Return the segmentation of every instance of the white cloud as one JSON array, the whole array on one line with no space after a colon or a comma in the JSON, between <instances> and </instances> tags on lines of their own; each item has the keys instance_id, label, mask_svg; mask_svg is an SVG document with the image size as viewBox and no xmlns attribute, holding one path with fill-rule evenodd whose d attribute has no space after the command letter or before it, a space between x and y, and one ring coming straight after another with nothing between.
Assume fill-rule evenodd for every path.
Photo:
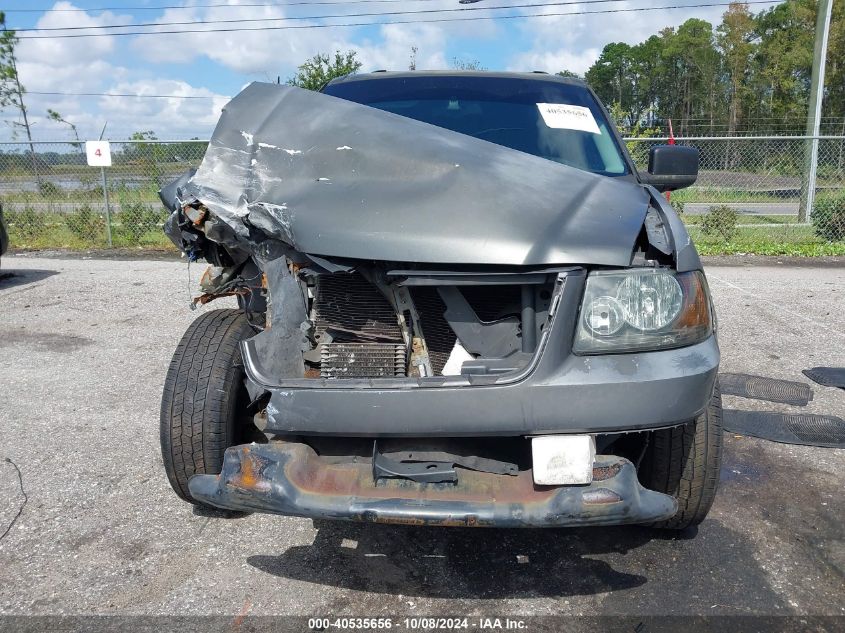
<instances>
[{"instance_id":1,"label":"white cloud","mask_svg":"<svg viewBox=\"0 0 845 633\"><path fill-rule=\"evenodd\" d=\"M162 138L186 135L209 135L219 117L221 109L229 97L185 82L146 76L149 71L123 56L114 37L91 38L21 39L17 49L18 69L21 80L27 91L25 101L34 136L43 140L70 139L72 134L68 126L48 120L47 108L55 110L76 126L82 138L97 138L104 123L108 121L107 136L114 138L125 138L134 131L152 129ZM39 19L35 26L39 29L129 23L130 18L106 12L94 17L82 11L69 12L54 10L77 8L69 2L59 2ZM38 93L101 93L155 95L174 95L167 99L44 94ZM16 131L20 137L20 126L9 125L0 133L8 138ZM12 109L4 112L4 119L20 122L20 116ZM59 34L67 31L38 31L31 34ZM203 97L186 99L181 96Z\"/></svg>"},{"instance_id":2,"label":"white cloud","mask_svg":"<svg viewBox=\"0 0 845 633\"><path fill-rule=\"evenodd\" d=\"M416 67L421 70L430 69L442 69L447 67L445 52L447 44L447 36L442 27L430 24L410 25L397 25L380 26L381 41L375 42L366 41L360 45L354 45L350 48L356 51L364 70L384 69L389 70L407 70L411 61L412 46L417 46Z\"/></svg>"},{"instance_id":3,"label":"white cloud","mask_svg":"<svg viewBox=\"0 0 845 633\"><path fill-rule=\"evenodd\" d=\"M66 96L60 97L32 94L25 96L35 137L42 140L71 139L71 133L67 126L50 121L46 115L48 108L58 111L67 120L76 125L82 138L97 138L104 123L108 122L106 137L114 139L127 138L133 131L154 130L159 138L209 136L219 117L221 110L230 97L202 88L197 88L185 82L162 79L141 79L103 84L101 90L108 93L148 95L148 97L134 98L112 96L92 97ZM174 95L167 98L151 98L152 95ZM185 99L178 96L202 97Z\"/></svg>"},{"instance_id":4,"label":"white cloud","mask_svg":"<svg viewBox=\"0 0 845 633\"><path fill-rule=\"evenodd\" d=\"M320 50L349 47L346 42L337 38L331 29L320 29L318 33L305 29L246 31L172 34L164 36L142 36L134 38L133 49L149 61L160 63L188 62L202 55L235 71L250 74L273 74L281 67L293 67ZM280 25L279 19L287 16L279 6L239 7L236 11L226 7L167 9L155 22L189 22L188 26L161 26L151 30L205 29L246 28ZM201 25L200 22L223 20L257 20L253 22L228 24ZM240 0L230 0L230 6L238 6ZM296 22L296 26L309 24L309 22Z\"/></svg>"},{"instance_id":5,"label":"white cloud","mask_svg":"<svg viewBox=\"0 0 845 633\"><path fill-rule=\"evenodd\" d=\"M583 75L586 71L599 56L600 50L596 48L592 48L574 53L567 49L539 51L534 50L516 55L509 64L509 69L517 71L528 71L539 70L551 73L556 73L562 70L567 70Z\"/></svg>"},{"instance_id":6,"label":"white cloud","mask_svg":"<svg viewBox=\"0 0 845 633\"><path fill-rule=\"evenodd\" d=\"M154 130L161 135L168 129L180 129L184 131L186 127L210 129L217 122L222 108L230 98L204 88L197 88L183 81L164 79L153 79L119 83L112 86L110 92L121 94L141 94L142 98L100 97L99 108L103 115L111 115L119 122L147 121L155 123ZM167 98L147 98L155 95L173 95Z\"/></svg>"},{"instance_id":7,"label":"white cloud","mask_svg":"<svg viewBox=\"0 0 845 633\"><path fill-rule=\"evenodd\" d=\"M239 5L250 0L230 0L226 7L203 7L193 6L165 11L155 22L191 22L199 29L246 28L265 26L296 26L290 29L176 34L156 37L143 36L135 38L132 44L133 49L147 60L157 63L185 63L204 56L228 68L241 73L270 77L291 75L299 64L317 53L352 50L357 52L365 70L384 69L402 70L408 67L412 46L418 46L417 68L445 68L447 64L445 52L449 37L466 36L469 29L474 37L489 37L497 32L493 23L481 23L470 28L449 24L390 24L379 27L379 38L363 39L355 36L361 30L349 27L303 28L320 24L314 20L280 21L285 18L313 15L319 10L315 6L294 8L276 6L252 7ZM339 11L369 13L392 10L400 11L415 7L400 3L390 7L373 8L369 5L358 5L359 9L333 7L319 11L335 14ZM426 10L457 7L455 0L433 0L425 6ZM201 26L200 22L223 20L257 20L252 22ZM350 22L378 21L375 16L349 17ZM168 30L181 28L161 26L155 30ZM406 16L393 16L400 20Z\"/></svg>"},{"instance_id":8,"label":"white cloud","mask_svg":"<svg viewBox=\"0 0 845 633\"><path fill-rule=\"evenodd\" d=\"M17 48L18 58L30 62L73 64L105 60L115 51L115 37L93 37L88 38L21 39ZM72 27L92 27L106 25L123 25L131 23L131 17L108 12L104 12L97 16L93 16L81 11L66 11L78 7L69 2L62 1L57 3L37 21L35 28L39 29ZM85 33L90 31L68 30L27 32L27 36Z\"/></svg>"}]
</instances>

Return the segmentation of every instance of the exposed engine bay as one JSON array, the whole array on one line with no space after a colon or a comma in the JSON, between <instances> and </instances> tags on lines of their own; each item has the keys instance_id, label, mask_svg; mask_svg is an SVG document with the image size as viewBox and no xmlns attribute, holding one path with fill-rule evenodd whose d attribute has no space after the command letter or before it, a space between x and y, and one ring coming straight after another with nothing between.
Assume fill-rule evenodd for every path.
<instances>
[{"instance_id":1,"label":"exposed engine bay","mask_svg":"<svg viewBox=\"0 0 845 633\"><path fill-rule=\"evenodd\" d=\"M205 293L194 301L204 303L221 296L238 296L258 334L255 341L261 364L274 379L295 378L352 379L504 374L522 368L530 359L547 324L559 270L520 274L452 273L438 280L431 271L397 270L371 262L345 270L329 272L317 265L294 265L284 257L267 264L273 272L272 280L258 270L253 260L228 268L209 268L201 283ZM301 364L290 362L290 358L302 358ZM273 306L285 305L285 309L273 310Z\"/></svg>"},{"instance_id":2,"label":"exposed engine bay","mask_svg":"<svg viewBox=\"0 0 845 633\"><path fill-rule=\"evenodd\" d=\"M527 366L546 328L561 273L578 266L673 266L678 258L665 217L643 188L627 180L606 178L423 123L307 90L254 83L227 106L200 167L162 189L161 198L173 212L164 230L191 260L206 258L213 266L202 278L200 304L221 296L237 296L258 335L249 342L262 376L272 385L284 379L319 378L327 380L505 375ZM415 138L414 154L406 153L400 140Z\"/></svg>"}]
</instances>

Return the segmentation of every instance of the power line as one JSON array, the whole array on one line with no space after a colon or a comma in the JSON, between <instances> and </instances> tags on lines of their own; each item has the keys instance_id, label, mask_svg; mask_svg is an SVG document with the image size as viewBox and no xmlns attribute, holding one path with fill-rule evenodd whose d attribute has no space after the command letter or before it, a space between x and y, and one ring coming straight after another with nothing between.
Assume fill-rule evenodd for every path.
<instances>
[{"instance_id":1,"label":"power line","mask_svg":"<svg viewBox=\"0 0 845 633\"><path fill-rule=\"evenodd\" d=\"M181 5L135 6L123 7L65 8L19 9L4 9L4 13L34 13L57 12L83 12L106 11L135 11L192 8L232 8L255 7L281 7L311 5L347 5L376 3L385 4L391 4L401 2L430 2L435 0L315 0L311 1L274 2L234 4L225 3L194 5Z\"/></svg>"},{"instance_id":2,"label":"power line","mask_svg":"<svg viewBox=\"0 0 845 633\"><path fill-rule=\"evenodd\" d=\"M254 22L270 22L294 20L304 20L354 18L442 13L467 12L509 9L536 8L585 4L596 4L626 1L624 0L569 0L557 2L543 2L530 4L448 8L438 9L419 9L403 11L393 11L301 16L292 16L276 18L268 18L264 17L215 20L198 20L171 22L151 22L120 25L104 25L11 29L17 32L87 30L102 29L147 27L178 26L197 24L224 24Z\"/></svg>"},{"instance_id":3,"label":"power line","mask_svg":"<svg viewBox=\"0 0 845 633\"><path fill-rule=\"evenodd\" d=\"M729 6L732 2L715 2L689 5L671 5L656 7L648 7L586 11L559 12L532 14L521 14L490 16L481 16L404 20L378 21L329 24L293 25L207 29L191 29L123 32L117 33L98 33L47 35L22 35L17 39L45 39L147 35L159 35L170 34L238 32L291 30L372 26L403 24L441 23L489 20L504 20L528 18L620 13ZM749 0L743 4L771 4L776 0Z\"/></svg>"}]
</instances>

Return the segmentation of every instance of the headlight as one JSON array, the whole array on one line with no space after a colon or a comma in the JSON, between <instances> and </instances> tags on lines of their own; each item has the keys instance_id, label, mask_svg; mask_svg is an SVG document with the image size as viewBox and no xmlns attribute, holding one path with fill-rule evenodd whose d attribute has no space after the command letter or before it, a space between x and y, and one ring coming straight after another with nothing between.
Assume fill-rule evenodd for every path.
<instances>
[{"instance_id":1,"label":"headlight","mask_svg":"<svg viewBox=\"0 0 845 633\"><path fill-rule=\"evenodd\" d=\"M652 269L595 272L588 276L573 350L581 354L613 353L672 348L694 344L707 338L712 332L710 303L703 274L697 271L682 273Z\"/></svg>"}]
</instances>

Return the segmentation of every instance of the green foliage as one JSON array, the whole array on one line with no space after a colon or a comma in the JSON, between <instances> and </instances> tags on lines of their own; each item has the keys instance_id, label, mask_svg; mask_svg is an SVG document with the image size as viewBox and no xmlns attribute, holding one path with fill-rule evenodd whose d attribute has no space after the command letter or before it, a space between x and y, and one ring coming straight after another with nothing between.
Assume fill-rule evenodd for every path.
<instances>
[{"instance_id":1,"label":"green foliage","mask_svg":"<svg viewBox=\"0 0 845 633\"><path fill-rule=\"evenodd\" d=\"M731 5L723 17L722 24L718 27L717 44L722 55L722 65L727 75L727 90L729 98L728 134L733 134L736 129L741 112L749 106L748 100L753 97L746 80L750 74L752 56L754 49L752 42L754 25L754 21L747 5L736 3Z\"/></svg>"},{"instance_id":2,"label":"green foliage","mask_svg":"<svg viewBox=\"0 0 845 633\"><path fill-rule=\"evenodd\" d=\"M20 111L23 108L17 83L18 77L16 66L16 48L18 40L14 31L5 29L5 14L0 10L0 108L12 107Z\"/></svg>"},{"instance_id":3,"label":"green foliage","mask_svg":"<svg viewBox=\"0 0 845 633\"><path fill-rule=\"evenodd\" d=\"M38 211L28 208L19 211L4 209L11 245L16 248L31 249L64 249L83 250L106 247L105 218L90 209L81 208L71 213L61 212ZM144 234L136 240L121 232L120 226L115 219L113 227L113 243L116 248L138 248L173 251L174 247L158 226Z\"/></svg>"},{"instance_id":4,"label":"green foliage","mask_svg":"<svg viewBox=\"0 0 845 633\"><path fill-rule=\"evenodd\" d=\"M49 108L47 110L48 119L54 122L64 124L69 126L77 142L73 144L74 147L81 148L81 146L77 128L74 124L67 120L58 112Z\"/></svg>"},{"instance_id":5,"label":"green foliage","mask_svg":"<svg viewBox=\"0 0 845 633\"><path fill-rule=\"evenodd\" d=\"M158 186L164 185L160 166L166 159L166 151L163 144L146 142L158 140L153 130L137 131L131 134L130 140L138 142L131 145L124 153L129 162L138 165Z\"/></svg>"},{"instance_id":6,"label":"green foliage","mask_svg":"<svg viewBox=\"0 0 845 633\"><path fill-rule=\"evenodd\" d=\"M25 242L37 237L44 232L46 225L44 215L36 211L30 207L26 207L21 211L14 211L8 210L4 211L4 218L9 230L10 238L12 243Z\"/></svg>"},{"instance_id":7,"label":"green foliage","mask_svg":"<svg viewBox=\"0 0 845 633\"><path fill-rule=\"evenodd\" d=\"M671 205L678 215L682 215L684 211L685 206L685 202L683 199L679 199L673 192L670 197L669 204Z\"/></svg>"},{"instance_id":8,"label":"green foliage","mask_svg":"<svg viewBox=\"0 0 845 633\"><path fill-rule=\"evenodd\" d=\"M94 211L88 204L81 206L78 211L70 213L64 214L64 222L67 228L80 242L92 244L101 243L105 241L106 224L105 219L102 215Z\"/></svg>"},{"instance_id":9,"label":"green foliage","mask_svg":"<svg viewBox=\"0 0 845 633\"><path fill-rule=\"evenodd\" d=\"M732 3L717 26L693 17L676 28L668 28L634 46L620 42L611 42L604 47L598 59L584 76L605 104L619 103L619 127L624 130L640 124L647 128L659 126L666 134L670 118L676 135L715 135L743 130L758 133L801 134L805 128L814 39L817 0L788 0L754 15L741 3ZM845 115L845 47L845 2L834 2L828 51L824 113L830 123L827 133L840 133L840 125Z\"/></svg>"},{"instance_id":10,"label":"green foliage","mask_svg":"<svg viewBox=\"0 0 845 633\"><path fill-rule=\"evenodd\" d=\"M297 74L287 80L288 85L296 86L301 88L318 91L332 79L357 72L363 64L356 59L356 52L351 50L344 53L335 50L333 59L329 54L319 53L299 66Z\"/></svg>"},{"instance_id":11,"label":"green foliage","mask_svg":"<svg viewBox=\"0 0 845 633\"><path fill-rule=\"evenodd\" d=\"M646 128L638 121L632 126L629 125L627 117L620 103L616 102L610 104L609 113L614 124L619 131L621 135L634 138L647 138L656 136L660 133L658 128ZM633 141L627 141L626 146L631 157L635 164L639 168L645 168L648 162L649 151L650 147L648 143Z\"/></svg>"},{"instance_id":12,"label":"green foliage","mask_svg":"<svg viewBox=\"0 0 845 633\"><path fill-rule=\"evenodd\" d=\"M140 203L131 203L122 206L122 211L115 216L115 238L127 245L140 245L148 233L155 232L160 233L162 224L166 220L168 213L164 208L156 208Z\"/></svg>"},{"instance_id":13,"label":"green foliage","mask_svg":"<svg viewBox=\"0 0 845 633\"><path fill-rule=\"evenodd\" d=\"M709 211L702 221L700 225L702 233L707 236L718 236L728 243L737 233L738 216L736 211L732 208L726 205L712 206Z\"/></svg>"},{"instance_id":14,"label":"green foliage","mask_svg":"<svg viewBox=\"0 0 845 633\"><path fill-rule=\"evenodd\" d=\"M813 205L812 222L816 235L825 240L831 242L845 240L845 190L840 190L833 192L820 192L816 197Z\"/></svg>"},{"instance_id":15,"label":"green foliage","mask_svg":"<svg viewBox=\"0 0 845 633\"><path fill-rule=\"evenodd\" d=\"M43 197L54 200L62 195L61 187L50 181L43 180L38 182L38 186L39 192Z\"/></svg>"}]
</instances>

